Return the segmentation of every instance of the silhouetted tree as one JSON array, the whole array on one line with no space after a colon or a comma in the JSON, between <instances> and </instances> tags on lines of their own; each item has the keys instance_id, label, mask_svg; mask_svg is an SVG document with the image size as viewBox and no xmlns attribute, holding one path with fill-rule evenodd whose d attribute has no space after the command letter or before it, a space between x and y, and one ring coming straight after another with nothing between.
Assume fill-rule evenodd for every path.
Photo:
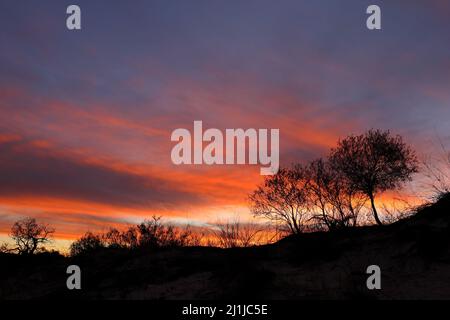
<instances>
[{"instance_id":1,"label":"silhouetted tree","mask_svg":"<svg viewBox=\"0 0 450 320\"><path fill-rule=\"evenodd\" d=\"M438 199L442 196L450 192L450 152L446 148L441 140L439 140L441 151L437 156L432 156L430 155L427 159L423 161L425 181L425 187L430 188L433 193L434 198Z\"/></svg>"},{"instance_id":2,"label":"silhouetted tree","mask_svg":"<svg viewBox=\"0 0 450 320\"><path fill-rule=\"evenodd\" d=\"M143 247L147 247L154 248L159 247L160 243L159 238L162 231L161 230L163 227L161 221L161 217L153 216L152 218L141 223L137 225L137 229L139 233L139 245Z\"/></svg>"},{"instance_id":3,"label":"silhouetted tree","mask_svg":"<svg viewBox=\"0 0 450 320\"><path fill-rule=\"evenodd\" d=\"M55 230L47 225L37 223L36 219L28 217L18 221L13 224L11 231L11 237L15 242L18 247L14 249L20 254L33 254L41 248L39 248L42 244L47 243L51 241L51 237Z\"/></svg>"},{"instance_id":4,"label":"silhouetted tree","mask_svg":"<svg viewBox=\"0 0 450 320\"><path fill-rule=\"evenodd\" d=\"M110 228L106 233L102 235L102 240L105 245L111 248L122 248L127 247L127 245L124 240L123 233L117 229L115 228Z\"/></svg>"},{"instance_id":5,"label":"silhouetted tree","mask_svg":"<svg viewBox=\"0 0 450 320\"><path fill-rule=\"evenodd\" d=\"M162 223L161 217L153 216L152 218L141 223L135 226L131 226L123 231L111 227L105 234L95 234L88 232L79 239L72 243L70 249L71 255L75 256L105 248L136 249L136 248L153 249L167 247L181 247L186 246L199 245L201 241L200 235L192 232L189 226L175 226Z\"/></svg>"},{"instance_id":6,"label":"silhouetted tree","mask_svg":"<svg viewBox=\"0 0 450 320\"><path fill-rule=\"evenodd\" d=\"M214 240L210 242L210 246L218 246L224 248L247 247L260 244L263 239L263 227L253 223L242 223L238 220L234 221L220 222L213 224L213 232Z\"/></svg>"},{"instance_id":7,"label":"silhouetted tree","mask_svg":"<svg viewBox=\"0 0 450 320\"><path fill-rule=\"evenodd\" d=\"M348 227L356 226L357 222L358 216L366 201L366 197L353 188L353 185L341 173L337 171L325 160L320 159L310 163L308 167L309 182L308 187L310 192L308 196L313 208L315 208L317 213L315 216L316 220L320 221L330 230L338 229Z\"/></svg>"},{"instance_id":8,"label":"silhouetted tree","mask_svg":"<svg viewBox=\"0 0 450 320\"><path fill-rule=\"evenodd\" d=\"M102 248L105 248L105 244L102 240L102 236L91 233L93 232L88 232L79 239L73 242L70 247L70 252L71 256L75 256L92 252L96 251Z\"/></svg>"},{"instance_id":9,"label":"silhouetted tree","mask_svg":"<svg viewBox=\"0 0 450 320\"><path fill-rule=\"evenodd\" d=\"M171 247L179 247L183 246L194 245L200 241L192 232L188 225L184 228L162 223L162 217L153 216L151 219L145 221L137 226L137 230L139 235L139 246L152 248Z\"/></svg>"},{"instance_id":10,"label":"silhouetted tree","mask_svg":"<svg viewBox=\"0 0 450 320\"><path fill-rule=\"evenodd\" d=\"M284 223L289 229L290 233L297 234L303 232L308 212L308 190L307 186L308 182L307 171L301 166L296 166L291 169L282 168L274 175L266 177L264 183L257 188L249 197L251 204L251 211L254 216L264 217L270 220Z\"/></svg>"},{"instance_id":11,"label":"silhouetted tree","mask_svg":"<svg viewBox=\"0 0 450 320\"><path fill-rule=\"evenodd\" d=\"M126 230L121 233L122 244L123 243L127 248L133 249L138 247L139 243L139 234L137 229L135 226L131 226Z\"/></svg>"},{"instance_id":12,"label":"silhouetted tree","mask_svg":"<svg viewBox=\"0 0 450 320\"><path fill-rule=\"evenodd\" d=\"M133 249L139 247L139 231L137 226L130 226L127 230L121 231L115 228L110 228L109 231L102 235L102 240L107 247L112 248L124 248Z\"/></svg>"},{"instance_id":13,"label":"silhouetted tree","mask_svg":"<svg viewBox=\"0 0 450 320\"><path fill-rule=\"evenodd\" d=\"M413 150L405 144L400 136L391 136L389 131L371 130L364 134L356 136L350 136L339 142L337 148L333 149L330 156L330 163L335 170L342 173L345 178L352 184L352 188L364 194L369 198L374 218L378 225L382 224L375 205L375 196L379 193L389 190L399 188L401 184L411 179L411 175L418 171L417 159Z\"/></svg>"}]
</instances>

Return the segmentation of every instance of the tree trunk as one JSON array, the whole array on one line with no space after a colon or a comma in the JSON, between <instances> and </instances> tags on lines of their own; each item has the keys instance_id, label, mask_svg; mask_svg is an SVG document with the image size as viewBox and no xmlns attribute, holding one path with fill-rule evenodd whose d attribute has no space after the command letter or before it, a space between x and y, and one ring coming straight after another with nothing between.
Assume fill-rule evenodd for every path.
<instances>
[{"instance_id":1,"label":"tree trunk","mask_svg":"<svg viewBox=\"0 0 450 320\"><path fill-rule=\"evenodd\" d=\"M301 234L300 228L299 227L295 218L293 216L292 221L293 219L293 225L295 229L295 233L297 234Z\"/></svg>"},{"instance_id":2,"label":"tree trunk","mask_svg":"<svg viewBox=\"0 0 450 320\"><path fill-rule=\"evenodd\" d=\"M371 203L373 213L375 220L378 225L382 225L383 224L379 218L375 205L374 199L374 195L373 194L369 194L369 196Z\"/></svg>"}]
</instances>

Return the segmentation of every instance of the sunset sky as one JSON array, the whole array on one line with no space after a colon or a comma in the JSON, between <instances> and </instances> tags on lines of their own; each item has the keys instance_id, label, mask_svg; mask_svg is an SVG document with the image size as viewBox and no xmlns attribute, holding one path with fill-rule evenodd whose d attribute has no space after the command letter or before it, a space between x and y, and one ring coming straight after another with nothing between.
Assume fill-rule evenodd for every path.
<instances>
[{"instance_id":1,"label":"sunset sky","mask_svg":"<svg viewBox=\"0 0 450 320\"><path fill-rule=\"evenodd\" d=\"M280 163L304 162L324 155L340 138L372 128L388 129L403 136L421 155L437 152L436 138L450 146L450 2L446 0L340 1L261 0L129 1L56 1L18 1L0 2L0 233L7 234L13 222L23 216L31 216L55 226L57 239L72 239L85 232L139 222L154 214L182 222L200 224L238 215L248 219L247 196L263 178L259 174L259 166L174 166L171 161L171 132L179 127L192 130L193 120L202 120L204 128L280 128ZM82 9L82 31L68 31L65 26L66 6L77 3ZM366 27L366 7L376 3L382 8L382 31L369 31Z\"/></svg>"}]
</instances>

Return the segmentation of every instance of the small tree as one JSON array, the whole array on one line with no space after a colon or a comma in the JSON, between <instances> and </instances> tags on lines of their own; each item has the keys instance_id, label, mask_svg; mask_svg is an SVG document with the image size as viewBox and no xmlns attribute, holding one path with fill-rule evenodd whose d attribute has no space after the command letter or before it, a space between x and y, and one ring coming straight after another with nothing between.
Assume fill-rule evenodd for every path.
<instances>
[{"instance_id":1,"label":"small tree","mask_svg":"<svg viewBox=\"0 0 450 320\"><path fill-rule=\"evenodd\" d=\"M70 252L71 256L75 256L92 252L99 250L97 249L105 248L105 244L102 239L102 235L97 235L90 232L88 232L79 239L73 242L70 247Z\"/></svg>"},{"instance_id":2,"label":"small tree","mask_svg":"<svg viewBox=\"0 0 450 320\"><path fill-rule=\"evenodd\" d=\"M418 171L418 162L415 153L410 147L405 144L400 136L391 136L389 131L371 130L364 134L356 136L350 136L339 142L338 147L332 150L330 157L330 164L349 181L354 189L366 195L370 200L372 210L374 218L377 224L382 225L375 204L375 198L377 194L385 191L399 188L405 182L411 179L411 175Z\"/></svg>"},{"instance_id":3,"label":"small tree","mask_svg":"<svg viewBox=\"0 0 450 320\"><path fill-rule=\"evenodd\" d=\"M193 245L197 245L200 241L199 235L194 233L189 226L182 227L169 224L164 224L162 221L162 217L154 216L149 220L146 220L137 226L137 230L139 235L139 246L145 248L155 248L178 247Z\"/></svg>"},{"instance_id":4,"label":"small tree","mask_svg":"<svg viewBox=\"0 0 450 320\"><path fill-rule=\"evenodd\" d=\"M441 151L438 156L430 156L425 160L423 161L425 181L425 188L431 188L432 193L434 194L433 197L437 198L450 192L450 151L447 150L442 141L439 140Z\"/></svg>"},{"instance_id":5,"label":"small tree","mask_svg":"<svg viewBox=\"0 0 450 320\"><path fill-rule=\"evenodd\" d=\"M309 200L316 213L315 218L323 224L330 230L356 226L359 213L366 202L367 197L358 193L344 176L332 168L328 162L322 159L320 159L310 163L308 167L308 172L310 181L308 187L310 191L309 196Z\"/></svg>"},{"instance_id":6,"label":"small tree","mask_svg":"<svg viewBox=\"0 0 450 320\"><path fill-rule=\"evenodd\" d=\"M17 250L19 254L33 254L40 249L39 246L43 244L51 241L51 237L55 230L47 225L37 223L34 218L25 218L14 223L11 230L11 237L15 242L17 246L16 250Z\"/></svg>"},{"instance_id":7,"label":"small tree","mask_svg":"<svg viewBox=\"0 0 450 320\"><path fill-rule=\"evenodd\" d=\"M277 174L267 177L262 185L257 188L249 197L251 204L251 211L254 216L264 217L270 220L284 223L292 234L298 234L304 231L305 223L307 218L308 208L308 190L307 185L308 181L306 171L303 167L298 165L291 169L281 168Z\"/></svg>"},{"instance_id":8,"label":"small tree","mask_svg":"<svg viewBox=\"0 0 450 320\"><path fill-rule=\"evenodd\" d=\"M233 220L235 221L218 222L213 225L213 231L214 241L209 244L211 245L215 244L223 248L248 247L256 245L261 244L263 239L264 231L262 227L254 223L243 223L238 220Z\"/></svg>"},{"instance_id":9,"label":"small tree","mask_svg":"<svg viewBox=\"0 0 450 320\"><path fill-rule=\"evenodd\" d=\"M164 226L163 226L161 221L161 217L153 216L152 218L141 223L137 227L139 234L139 246L144 247L155 248L160 247L161 241L160 242L161 235L163 231Z\"/></svg>"},{"instance_id":10,"label":"small tree","mask_svg":"<svg viewBox=\"0 0 450 320\"><path fill-rule=\"evenodd\" d=\"M134 249L138 247L139 243L139 234L137 228L134 226L130 226L127 230L123 231L121 237L122 237L122 241L125 245L127 248Z\"/></svg>"},{"instance_id":11,"label":"small tree","mask_svg":"<svg viewBox=\"0 0 450 320\"><path fill-rule=\"evenodd\" d=\"M127 247L127 243L124 240L124 238L122 232L115 228L110 228L106 233L102 235L102 240L104 244L110 248L122 248Z\"/></svg>"}]
</instances>

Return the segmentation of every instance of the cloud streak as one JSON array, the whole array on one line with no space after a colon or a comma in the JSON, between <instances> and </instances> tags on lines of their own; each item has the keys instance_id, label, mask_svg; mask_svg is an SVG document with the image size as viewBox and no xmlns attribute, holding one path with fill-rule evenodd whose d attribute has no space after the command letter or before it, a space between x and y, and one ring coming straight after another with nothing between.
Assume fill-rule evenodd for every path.
<instances>
[{"instance_id":1,"label":"cloud streak","mask_svg":"<svg viewBox=\"0 0 450 320\"><path fill-rule=\"evenodd\" d=\"M16 197L39 196L51 198L59 198L115 205L120 207L143 208L155 209L167 206L176 206L186 203L197 204L201 201L195 193L182 190L161 177L140 175L103 164L90 162L62 152L55 150L45 141L31 141L19 140L14 136L2 135L3 141L0 145L0 160L2 164L0 168L0 193L2 197Z\"/></svg>"}]
</instances>

